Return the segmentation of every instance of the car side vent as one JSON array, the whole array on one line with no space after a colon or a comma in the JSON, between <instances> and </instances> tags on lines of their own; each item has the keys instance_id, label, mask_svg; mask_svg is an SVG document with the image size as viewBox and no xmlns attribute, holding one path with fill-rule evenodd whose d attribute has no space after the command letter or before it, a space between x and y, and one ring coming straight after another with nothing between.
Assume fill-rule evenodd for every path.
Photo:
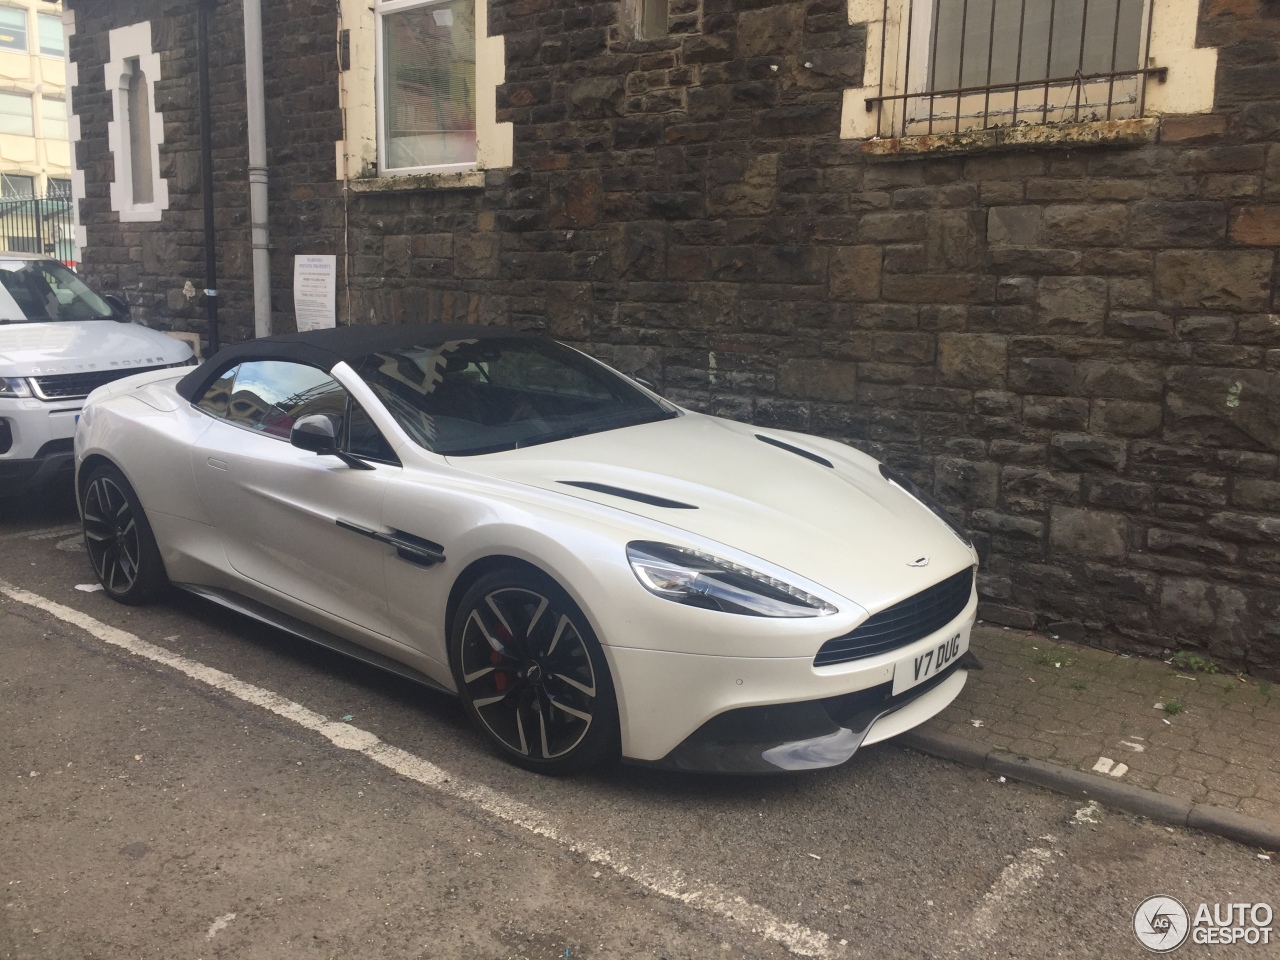
<instances>
[{"instance_id":1,"label":"car side vent","mask_svg":"<svg viewBox=\"0 0 1280 960\"><path fill-rule=\"evenodd\" d=\"M832 462L817 454L772 437L757 434L756 438L766 443L785 450L805 458L829 468L833 468Z\"/></svg>"},{"instance_id":2,"label":"car side vent","mask_svg":"<svg viewBox=\"0 0 1280 960\"><path fill-rule=\"evenodd\" d=\"M559 481L560 483L585 489L600 493L627 499L659 507L675 509L697 509L697 506L665 498L600 483L581 481Z\"/></svg>"}]
</instances>

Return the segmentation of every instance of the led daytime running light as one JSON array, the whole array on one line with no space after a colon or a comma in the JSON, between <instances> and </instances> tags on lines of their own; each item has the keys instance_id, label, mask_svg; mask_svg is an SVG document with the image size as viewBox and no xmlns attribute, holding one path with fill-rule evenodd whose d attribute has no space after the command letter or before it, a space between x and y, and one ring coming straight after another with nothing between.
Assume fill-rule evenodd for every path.
<instances>
[{"instance_id":1,"label":"led daytime running light","mask_svg":"<svg viewBox=\"0 0 1280 960\"><path fill-rule=\"evenodd\" d=\"M638 541L628 545L627 554L634 573L645 588L656 595L677 602L745 615L788 618L824 616L838 612L830 604L788 583L745 566L694 549L653 542Z\"/></svg>"}]
</instances>

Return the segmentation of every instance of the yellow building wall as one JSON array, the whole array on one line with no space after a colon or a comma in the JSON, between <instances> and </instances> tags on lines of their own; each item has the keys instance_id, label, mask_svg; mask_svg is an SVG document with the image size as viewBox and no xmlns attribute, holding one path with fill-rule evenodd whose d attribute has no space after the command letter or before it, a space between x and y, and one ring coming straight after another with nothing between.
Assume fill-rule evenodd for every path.
<instances>
[{"instance_id":1,"label":"yellow building wall","mask_svg":"<svg viewBox=\"0 0 1280 960\"><path fill-rule=\"evenodd\" d=\"M71 180L70 144L62 137L47 137L44 130L42 100L47 97L65 102L67 98L65 53L62 57L45 56L40 53L38 13L61 18L63 4L34 0L5 0L5 6L23 8L27 14L27 53L0 49L0 91L32 95L34 137L0 133L0 172L34 177L36 193L46 193L49 178Z\"/></svg>"}]
</instances>

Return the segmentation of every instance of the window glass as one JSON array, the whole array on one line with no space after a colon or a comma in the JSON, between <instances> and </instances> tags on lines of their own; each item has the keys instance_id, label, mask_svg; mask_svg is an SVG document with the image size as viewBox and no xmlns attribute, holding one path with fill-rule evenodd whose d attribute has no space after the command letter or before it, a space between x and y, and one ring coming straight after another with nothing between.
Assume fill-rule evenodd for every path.
<instances>
[{"instance_id":1,"label":"window glass","mask_svg":"<svg viewBox=\"0 0 1280 960\"><path fill-rule=\"evenodd\" d=\"M25 10L12 7L0 7L0 49L27 51L27 15Z\"/></svg>"},{"instance_id":2,"label":"window glass","mask_svg":"<svg viewBox=\"0 0 1280 960\"><path fill-rule=\"evenodd\" d=\"M196 406L216 417L224 418L228 416L231 393L234 380L239 367L235 366L227 371L207 389L205 395Z\"/></svg>"},{"instance_id":3,"label":"window glass","mask_svg":"<svg viewBox=\"0 0 1280 960\"><path fill-rule=\"evenodd\" d=\"M678 416L676 408L650 397L627 379L579 353L551 340L495 337L478 340L451 341L435 347L409 347L368 355L353 365L413 440L432 452L451 455L468 455L500 451Z\"/></svg>"},{"instance_id":4,"label":"window glass","mask_svg":"<svg viewBox=\"0 0 1280 960\"><path fill-rule=\"evenodd\" d=\"M50 198L57 198L66 199L72 196L71 181L68 179L49 177L47 183L47 196Z\"/></svg>"},{"instance_id":5,"label":"window glass","mask_svg":"<svg viewBox=\"0 0 1280 960\"><path fill-rule=\"evenodd\" d=\"M381 15L383 38L382 90L384 102L380 111L386 152L382 165L386 170L476 162L475 56L475 0L448 0Z\"/></svg>"},{"instance_id":6,"label":"window glass","mask_svg":"<svg viewBox=\"0 0 1280 960\"><path fill-rule=\"evenodd\" d=\"M73 272L59 262L51 260L0 260L0 324L11 323L112 319L115 315L108 304L95 293Z\"/></svg>"},{"instance_id":7,"label":"window glass","mask_svg":"<svg viewBox=\"0 0 1280 960\"><path fill-rule=\"evenodd\" d=\"M965 4L937 4L930 89L939 90L986 84L989 65L992 84L1073 77L1078 71L1083 75L1137 69L1139 56L1140 36L1145 0L1025 0L984 0L970 0ZM1025 19L1020 32L1019 25L1025 9Z\"/></svg>"},{"instance_id":8,"label":"window glass","mask_svg":"<svg viewBox=\"0 0 1280 960\"><path fill-rule=\"evenodd\" d=\"M127 124L129 140L129 161L131 170L132 203L137 204L148 204L154 202L154 188L152 168L151 113L149 90L146 75L141 69L139 57L127 61L130 71L127 95Z\"/></svg>"},{"instance_id":9,"label":"window glass","mask_svg":"<svg viewBox=\"0 0 1280 960\"><path fill-rule=\"evenodd\" d=\"M309 415L326 414L336 418L339 424L345 412L346 394L342 387L327 374L314 367L285 361L258 361L240 364L229 400L228 419L235 423L286 440L296 420Z\"/></svg>"},{"instance_id":10,"label":"window glass","mask_svg":"<svg viewBox=\"0 0 1280 960\"><path fill-rule=\"evenodd\" d=\"M44 14L39 14L38 19L40 54L47 56L63 57L65 53L63 27L60 17Z\"/></svg>"},{"instance_id":11,"label":"window glass","mask_svg":"<svg viewBox=\"0 0 1280 960\"><path fill-rule=\"evenodd\" d=\"M34 180L32 176L13 174L2 174L0 178L0 195L4 198L32 198L34 194Z\"/></svg>"},{"instance_id":12,"label":"window glass","mask_svg":"<svg viewBox=\"0 0 1280 960\"><path fill-rule=\"evenodd\" d=\"M28 136L34 136L32 101L31 95L0 92L0 133L4 133Z\"/></svg>"},{"instance_id":13,"label":"window glass","mask_svg":"<svg viewBox=\"0 0 1280 960\"><path fill-rule=\"evenodd\" d=\"M667 36L669 29L669 8L670 0L641 0L639 11L640 23L640 34L642 39L656 39Z\"/></svg>"},{"instance_id":14,"label":"window glass","mask_svg":"<svg viewBox=\"0 0 1280 960\"><path fill-rule=\"evenodd\" d=\"M42 133L44 138L48 140L68 140L68 121L65 101L48 98L42 98Z\"/></svg>"},{"instance_id":15,"label":"window glass","mask_svg":"<svg viewBox=\"0 0 1280 960\"><path fill-rule=\"evenodd\" d=\"M68 121L65 101L47 98L42 98L42 133L44 138L48 140L68 140Z\"/></svg>"},{"instance_id":16,"label":"window glass","mask_svg":"<svg viewBox=\"0 0 1280 960\"><path fill-rule=\"evenodd\" d=\"M353 401L349 406L347 452L357 456L375 460L394 463L399 461L394 451L365 411Z\"/></svg>"}]
</instances>

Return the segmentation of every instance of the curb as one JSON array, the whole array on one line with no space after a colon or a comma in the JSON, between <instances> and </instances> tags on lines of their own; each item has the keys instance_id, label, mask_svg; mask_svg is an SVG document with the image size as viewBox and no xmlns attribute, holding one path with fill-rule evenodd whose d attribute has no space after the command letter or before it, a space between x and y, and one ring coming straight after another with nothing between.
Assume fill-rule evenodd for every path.
<instances>
[{"instance_id":1,"label":"curb","mask_svg":"<svg viewBox=\"0 0 1280 960\"><path fill-rule=\"evenodd\" d=\"M917 729L898 736L897 742L916 751L1071 796L1095 800L1110 807L1143 816L1155 821L1211 833L1249 846L1280 850L1280 825L1215 805L1194 803L1092 774L1014 754L952 735Z\"/></svg>"}]
</instances>

